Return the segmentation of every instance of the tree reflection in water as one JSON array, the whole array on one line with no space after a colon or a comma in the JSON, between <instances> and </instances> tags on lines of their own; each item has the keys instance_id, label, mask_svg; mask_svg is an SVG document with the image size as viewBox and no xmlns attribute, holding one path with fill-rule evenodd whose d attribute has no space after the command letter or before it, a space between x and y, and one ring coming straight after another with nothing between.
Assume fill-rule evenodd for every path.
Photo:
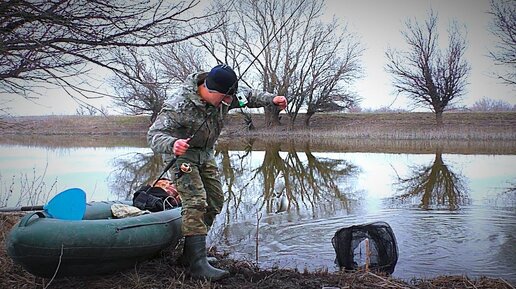
<instances>
[{"instance_id":1,"label":"tree reflection in water","mask_svg":"<svg viewBox=\"0 0 516 289\"><path fill-rule=\"evenodd\" d=\"M161 174L164 166L161 154L156 154L152 153L131 153L116 158L112 160L114 169L109 176L108 179L109 186L112 194L123 200L132 199L132 195L141 185L150 183Z\"/></svg>"},{"instance_id":2,"label":"tree reflection in water","mask_svg":"<svg viewBox=\"0 0 516 289\"><path fill-rule=\"evenodd\" d=\"M232 215L235 219L245 214L247 218L258 211L266 213L274 213L307 210L313 216L317 214L317 210L334 211L339 207L349 211L351 201L350 197L355 195L346 178L355 177L359 169L345 160L324 158L313 156L308 143L298 152L294 143L289 143L286 152L281 151L282 144L278 143L267 144L261 164L250 167L248 163L252 152L252 140L242 154L230 154L227 149L221 148L218 153L221 159L223 178L226 184L228 202L226 218ZM341 192L346 185L345 193ZM338 200L340 204L336 204L335 200Z\"/></svg>"},{"instance_id":3,"label":"tree reflection in water","mask_svg":"<svg viewBox=\"0 0 516 289\"><path fill-rule=\"evenodd\" d=\"M251 140L243 152L234 153L225 148L219 148L216 153L216 158L222 175L221 180L225 185L228 207L232 212L226 215L235 218L243 217L247 219L258 211L266 213L271 213L287 211L308 211L311 215L315 216L319 210L329 213L338 209L350 210L351 201L356 194L348 179L357 175L359 171L357 167L344 160L319 157L314 156L307 144L298 152L294 143L288 144L287 150L282 153L280 143L268 144L265 149L264 157L260 165L251 165L253 143ZM110 174L109 179L110 191L120 199L130 199L137 188L143 184L152 182L161 172L164 166L161 155L150 153L132 153L113 159L113 165L116 169Z\"/></svg>"},{"instance_id":4,"label":"tree reflection in water","mask_svg":"<svg viewBox=\"0 0 516 289\"><path fill-rule=\"evenodd\" d=\"M469 203L469 198L466 186L465 177L462 175L453 171L451 166L445 164L442 158L442 152L440 148L436 152L434 162L430 165L424 165L412 167L412 171L407 178L402 178L398 176L397 182L394 184L398 189L402 193L394 197L403 203L409 201L415 201L421 199L419 207L425 209L431 209L446 208L450 210L456 210Z\"/></svg>"}]
</instances>

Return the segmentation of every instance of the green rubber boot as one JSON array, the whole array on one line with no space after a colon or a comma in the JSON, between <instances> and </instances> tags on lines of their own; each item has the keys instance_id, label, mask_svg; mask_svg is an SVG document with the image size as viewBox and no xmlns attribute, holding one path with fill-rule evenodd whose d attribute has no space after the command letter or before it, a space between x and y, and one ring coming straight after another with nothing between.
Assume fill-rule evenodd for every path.
<instances>
[{"instance_id":1,"label":"green rubber boot","mask_svg":"<svg viewBox=\"0 0 516 289\"><path fill-rule=\"evenodd\" d=\"M189 267L190 265L190 260L188 259L189 257L184 255L184 252L183 255L182 255L177 259L175 264L182 267ZM215 257L207 256L207 260L210 265L215 265L218 261L219 260Z\"/></svg>"},{"instance_id":2,"label":"green rubber boot","mask_svg":"<svg viewBox=\"0 0 516 289\"><path fill-rule=\"evenodd\" d=\"M229 272L224 270L218 269L211 266L208 262L206 252L206 235L197 235L195 236L186 236L185 239L183 253L183 260L190 260L189 264L190 273L193 278L200 279L205 279L214 281L219 280L228 276Z\"/></svg>"}]
</instances>

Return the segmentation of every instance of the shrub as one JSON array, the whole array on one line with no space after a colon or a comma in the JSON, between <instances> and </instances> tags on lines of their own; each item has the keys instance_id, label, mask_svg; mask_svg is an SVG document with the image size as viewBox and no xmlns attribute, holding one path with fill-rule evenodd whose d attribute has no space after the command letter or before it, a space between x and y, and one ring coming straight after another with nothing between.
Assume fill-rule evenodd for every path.
<instances>
[{"instance_id":1,"label":"shrub","mask_svg":"<svg viewBox=\"0 0 516 289\"><path fill-rule=\"evenodd\" d=\"M489 112L515 111L516 111L516 105L512 105L509 103L505 101L501 100L496 100L485 97L480 100L474 103L472 107L471 108L472 111Z\"/></svg>"}]
</instances>

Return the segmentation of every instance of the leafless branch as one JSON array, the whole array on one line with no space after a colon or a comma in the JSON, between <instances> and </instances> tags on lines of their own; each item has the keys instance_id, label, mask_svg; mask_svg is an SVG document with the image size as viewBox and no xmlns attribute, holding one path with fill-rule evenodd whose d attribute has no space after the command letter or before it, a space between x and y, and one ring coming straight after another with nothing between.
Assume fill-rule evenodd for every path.
<instances>
[{"instance_id":1,"label":"leafless branch","mask_svg":"<svg viewBox=\"0 0 516 289\"><path fill-rule=\"evenodd\" d=\"M466 85L470 67L464 55L467 46L466 41L459 29L457 23L451 24L449 30L448 46L446 50L441 50L439 46L439 35L437 31L438 17L432 11L423 25L409 20L406 23L406 29L402 32L409 49L403 52L396 49L388 49L385 54L388 60L387 71L392 74L394 80L393 84L398 93L405 94L413 101L416 106L429 107L436 113L437 124L442 126L442 114L447 107L463 95Z\"/></svg>"},{"instance_id":2,"label":"leafless branch","mask_svg":"<svg viewBox=\"0 0 516 289\"><path fill-rule=\"evenodd\" d=\"M48 1L44 0L25 1L9 0L0 2L0 40L2 44L0 48L0 93L17 93L25 97L34 92L35 85L48 84L64 88L68 93L77 97L96 95L102 96L98 89L91 87L92 78L88 76L92 69L99 67L118 74L125 74L125 69L121 67L114 56L120 50L133 47L148 48L180 43L207 33L215 31L224 23L220 21L211 21L212 25L205 25L210 18L219 19L218 15L212 13L199 16L194 15L192 10L199 4L199 0L173 2L161 0L127 2L119 0L89 0L85 1L73 0Z\"/></svg>"},{"instance_id":3,"label":"leafless branch","mask_svg":"<svg viewBox=\"0 0 516 289\"><path fill-rule=\"evenodd\" d=\"M491 33L496 37L498 41L494 50L490 52L490 57L494 60L497 65L503 66L507 69L505 73L498 74L498 77L505 83L511 85L516 85L516 0L492 0L489 14L491 14L493 18L490 27Z\"/></svg>"}]
</instances>

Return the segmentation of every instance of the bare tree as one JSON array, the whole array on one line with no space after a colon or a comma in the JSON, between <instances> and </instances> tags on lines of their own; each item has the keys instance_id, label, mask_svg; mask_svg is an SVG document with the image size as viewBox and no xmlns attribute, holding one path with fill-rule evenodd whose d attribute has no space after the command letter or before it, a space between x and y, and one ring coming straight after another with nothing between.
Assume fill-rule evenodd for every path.
<instances>
[{"instance_id":1,"label":"bare tree","mask_svg":"<svg viewBox=\"0 0 516 289\"><path fill-rule=\"evenodd\" d=\"M99 107L101 108L96 108L88 106L80 106L76 109L75 113L76 115L83 116L87 116L102 115L107 116L109 113L108 108L104 106Z\"/></svg>"},{"instance_id":2,"label":"bare tree","mask_svg":"<svg viewBox=\"0 0 516 289\"><path fill-rule=\"evenodd\" d=\"M144 114L150 112L151 116L150 121L153 122L161 109L166 96L166 92L168 87L167 82L161 80L161 74L156 62L150 60L146 60L137 49L128 49L125 53L117 53L115 58L123 69L123 73L116 73L111 81L111 85L114 90L114 95L112 98L116 106L121 108L123 112L133 114Z\"/></svg>"},{"instance_id":3,"label":"bare tree","mask_svg":"<svg viewBox=\"0 0 516 289\"><path fill-rule=\"evenodd\" d=\"M194 72L202 71L207 66L205 53L200 48L196 47L189 42L182 42L158 48L155 55L155 58L162 68L163 76L167 79L180 81L184 81L188 75Z\"/></svg>"},{"instance_id":4,"label":"bare tree","mask_svg":"<svg viewBox=\"0 0 516 289\"><path fill-rule=\"evenodd\" d=\"M490 26L490 30L497 38L498 42L497 42L495 51L490 51L490 55L496 64L505 66L507 70L503 75L499 73L498 77L508 84L512 85L516 85L516 0L491 0L491 8L489 13L493 16L493 19Z\"/></svg>"},{"instance_id":5,"label":"bare tree","mask_svg":"<svg viewBox=\"0 0 516 289\"><path fill-rule=\"evenodd\" d=\"M305 50L300 69L296 70L292 90L294 96L289 113L292 126L302 106L306 106L306 111L304 123L307 128L311 118L316 112L341 111L352 106L358 102L358 98L345 87L358 78L361 70L359 60L363 50L352 34L348 33L346 29L341 30L336 21L326 25L318 23L306 28L312 31L300 31L303 35L308 35L304 41L305 45L298 45Z\"/></svg>"},{"instance_id":6,"label":"bare tree","mask_svg":"<svg viewBox=\"0 0 516 289\"><path fill-rule=\"evenodd\" d=\"M279 95L289 96L288 94L291 81L297 63L290 64L289 54L297 54L296 48L292 45L297 42L294 37L296 30L304 24L308 25L314 19L304 14L320 15L323 6L320 0L309 3L305 1L292 0L286 1L269 0L267 1L241 1L239 8L239 18L242 23L238 26L246 29L237 32L247 54L254 59L259 51L264 50L255 63L255 75L262 86L263 90ZM270 126L280 125L279 115L280 111L276 106L264 107L266 123Z\"/></svg>"},{"instance_id":7,"label":"bare tree","mask_svg":"<svg viewBox=\"0 0 516 289\"><path fill-rule=\"evenodd\" d=\"M199 4L199 0L183 1L168 1L162 0L130 2L119 0L68 0L54 1L40 0L26 1L9 0L0 2L0 40L2 44L0 48L0 92L18 94L28 97L29 93L34 93L37 86L50 84L61 87L73 97L81 96L88 97L103 95L87 84L91 79L86 77L93 68L101 68L121 74L126 73L116 65L111 52L120 48L133 47L155 47L184 41L215 30L220 26L222 22L217 22L212 26L207 25L205 20L217 15L209 14L197 17L191 13L193 8Z\"/></svg>"},{"instance_id":8,"label":"bare tree","mask_svg":"<svg viewBox=\"0 0 516 289\"><path fill-rule=\"evenodd\" d=\"M394 86L398 92L406 95L413 101L416 106L429 107L436 115L437 126L442 126L442 115L448 105L452 105L454 101L461 97L467 84L467 77L470 70L469 64L464 57L466 46L466 40L462 35L456 23L450 25L447 51L442 52L439 46L439 35L437 29L438 17L432 11L424 26L410 21L406 21L406 29L402 33L408 45L408 51L401 51L394 49L389 49L386 54L388 60L387 69L394 77Z\"/></svg>"},{"instance_id":9,"label":"bare tree","mask_svg":"<svg viewBox=\"0 0 516 289\"><path fill-rule=\"evenodd\" d=\"M239 19L238 9L235 8L236 0L228 0L226 1L220 1L212 2L212 6L207 9L213 11L218 11L223 18L209 21L221 21L224 23L217 31L217 33L204 34L196 39L198 41L199 47L205 51L216 63L224 63L229 65L240 75L244 74L245 71L251 61L250 57L243 48L242 38L237 33L238 30L242 28L239 26L246 23ZM214 25L215 23L210 24Z\"/></svg>"},{"instance_id":10,"label":"bare tree","mask_svg":"<svg viewBox=\"0 0 516 289\"><path fill-rule=\"evenodd\" d=\"M303 9L298 7L306 1L298 0L283 1L273 0L260 1L246 0L244 1L228 1L224 3L216 3L211 10L221 11L231 4L232 10L226 15L227 21L218 34L203 35L200 39L201 44L217 62L222 62L230 64L240 76L246 76L241 78L242 83L248 86L279 95L287 95L287 87L284 83L280 83L280 78L277 74L281 69L284 54L281 39L288 40L287 30L291 29L292 25L302 14ZM264 108L266 121L269 125L279 125L279 114L280 110L273 106ZM286 19L290 19L289 24Z\"/></svg>"},{"instance_id":11,"label":"bare tree","mask_svg":"<svg viewBox=\"0 0 516 289\"><path fill-rule=\"evenodd\" d=\"M145 57L141 52L123 54L131 57L118 59L119 65L124 68L124 73L117 76L116 85L119 103L127 107L129 112L135 113L142 112L144 107L149 111L158 112L169 89L164 89L172 79L180 80L193 71L203 70L203 65L210 63L227 63L233 67L239 75L245 75L241 83L279 95L289 96L291 124L294 122L301 108L309 108L304 124L308 125L310 117L318 111L341 110L355 102L357 98L346 90L346 85L358 77L360 69L358 61L362 51L358 42L344 27L340 27L336 21L324 23L317 19L322 15L323 1L282 0L248 1L216 3L209 10L219 12L223 19L210 19L208 25L212 27L221 21L225 23L214 33L208 33L191 41L168 45ZM275 106L265 107L267 122L270 125L279 125L279 111ZM252 122L248 121L248 125L252 128Z\"/></svg>"},{"instance_id":12,"label":"bare tree","mask_svg":"<svg viewBox=\"0 0 516 289\"><path fill-rule=\"evenodd\" d=\"M496 112L498 112L516 111L516 105L512 105L506 101L500 100L496 100L485 97L480 100L477 101L472 105L471 110L474 111Z\"/></svg>"},{"instance_id":13,"label":"bare tree","mask_svg":"<svg viewBox=\"0 0 516 289\"><path fill-rule=\"evenodd\" d=\"M254 84L266 91L279 95L286 95L289 99L289 115L293 123L301 107L310 107L304 124L308 125L310 117L317 111L344 107L356 101L356 97L345 90L345 84L357 79L359 70L358 59L362 51L355 38L336 22L324 23L320 20L323 13L324 1L289 0L285 1L274 0L258 1L247 0L235 2L234 7L221 33L201 36L202 44L219 61L223 60L228 63L232 63L242 73L255 58L251 71L244 77L244 82ZM275 106L265 107L265 117L268 125L279 125L279 111Z\"/></svg>"},{"instance_id":14,"label":"bare tree","mask_svg":"<svg viewBox=\"0 0 516 289\"><path fill-rule=\"evenodd\" d=\"M183 81L190 73L201 70L204 63L204 57L199 49L195 49L189 42L183 40L183 42L150 49L126 49L122 52L116 54L115 60L118 64L122 73L117 71L111 81L111 85L115 91L113 98L115 102L124 112L132 114L151 114L150 123L154 121L161 109L165 100L173 90L174 86Z\"/></svg>"}]
</instances>

